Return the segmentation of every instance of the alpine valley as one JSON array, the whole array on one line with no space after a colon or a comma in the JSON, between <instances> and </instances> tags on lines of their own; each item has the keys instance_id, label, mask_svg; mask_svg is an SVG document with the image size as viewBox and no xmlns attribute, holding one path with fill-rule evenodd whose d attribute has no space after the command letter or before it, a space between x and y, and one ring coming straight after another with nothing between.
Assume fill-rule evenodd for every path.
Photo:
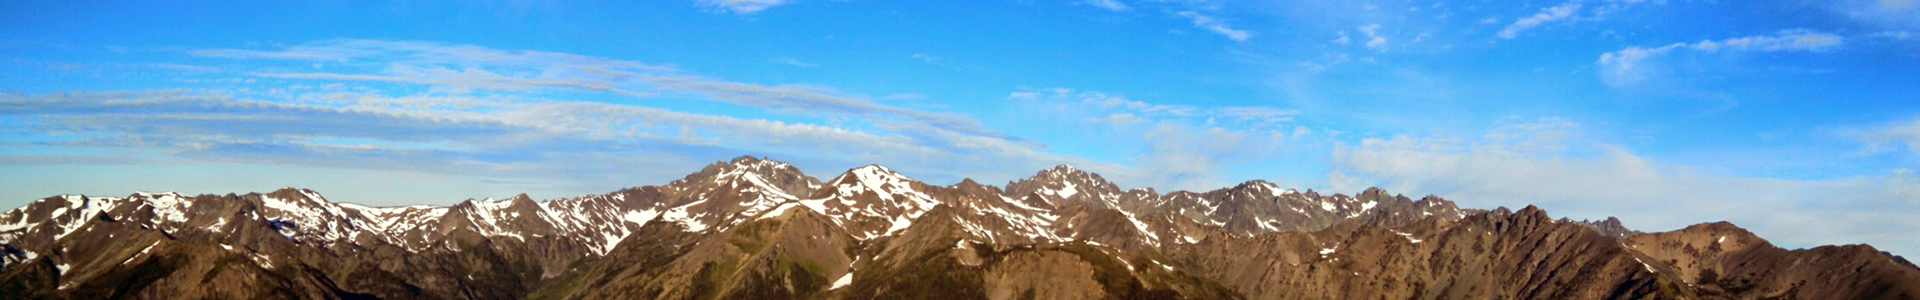
<instances>
[{"instance_id":1,"label":"alpine valley","mask_svg":"<svg viewBox=\"0 0 1920 300\"><path fill-rule=\"evenodd\" d=\"M290 188L264 193L213 195L138 192L124 197L56 196L0 214L0 299L1082 299L1920 299L1920 267L1864 244L1785 250L1731 223L1707 223L1663 233L1627 230L1618 220L1580 221L1553 218L1539 208L1472 210L1433 195L1415 199L1372 188L1351 195L1292 190L1257 180L1206 192L1123 189L1094 174L1061 165L1000 187L967 180L944 186L924 183L877 165L854 168L822 182L783 162L744 157L714 164L671 183L540 202L523 195L502 200L470 200L450 206L372 207L328 200L318 191Z\"/></svg>"}]
</instances>

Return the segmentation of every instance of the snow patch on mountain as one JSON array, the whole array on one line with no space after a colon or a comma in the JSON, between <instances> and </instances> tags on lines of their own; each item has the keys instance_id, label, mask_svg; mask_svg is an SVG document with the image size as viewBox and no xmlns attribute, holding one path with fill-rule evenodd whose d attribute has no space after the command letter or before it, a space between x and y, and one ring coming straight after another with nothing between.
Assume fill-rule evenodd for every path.
<instances>
[{"instance_id":1,"label":"snow patch on mountain","mask_svg":"<svg viewBox=\"0 0 1920 300\"><path fill-rule=\"evenodd\" d=\"M851 284L853 277L853 272L849 271L849 272L840 277L833 282L829 289L830 290L834 290L845 287Z\"/></svg>"}]
</instances>

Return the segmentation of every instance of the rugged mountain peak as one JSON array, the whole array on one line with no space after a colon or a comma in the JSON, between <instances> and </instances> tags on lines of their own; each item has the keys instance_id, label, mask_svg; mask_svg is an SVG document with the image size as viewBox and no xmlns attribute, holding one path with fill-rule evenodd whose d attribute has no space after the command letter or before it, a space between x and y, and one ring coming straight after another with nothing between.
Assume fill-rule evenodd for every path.
<instances>
[{"instance_id":1,"label":"rugged mountain peak","mask_svg":"<svg viewBox=\"0 0 1920 300\"><path fill-rule=\"evenodd\" d=\"M909 201L923 209L929 209L938 202L921 190L917 181L879 165L868 165L849 170L828 183L820 192L825 194L814 198L829 197L837 197L843 199L857 199L868 193L885 202Z\"/></svg>"},{"instance_id":2,"label":"rugged mountain peak","mask_svg":"<svg viewBox=\"0 0 1920 300\"><path fill-rule=\"evenodd\" d=\"M981 184L970 178L965 178L960 182L949 187L966 193L984 192L988 194L1000 195L1005 193L998 187L990 186Z\"/></svg>"},{"instance_id":3,"label":"rugged mountain peak","mask_svg":"<svg viewBox=\"0 0 1920 300\"><path fill-rule=\"evenodd\" d=\"M1083 171L1063 164L1049 169L1043 170L1028 178L1008 183L1006 191L1010 197L1024 198L1030 195L1037 195L1051 206L1061 206L1067 204L1078 204L1091 205L1096 207L1119 208L1118 198L1122 193L1119 187L1097 174Z\"/></svg>"},{"instance_id":4,"label":"rugged mountain peak","mask_svg":"<svg viewBox=\"0 0 1920 300\"><path fill-rule=\"evenodd\" d=\"M1517 219L1531 221L1552 222L1552 220L1544 210L1534 205L1530 204L1522 209L1514 212L1514 217Z\"/></svg>"},{"instance_id":5,"label":"rugged mountain peak","mask_svg":"<svg viewBox=\"0 0 1920 300\"><path fill-rule=\"evenodd\" d=\"M338 208L317 192L310 190L290 187L286 187L266 194L251 194L247 196L256 196L261 199L261 203L270 209L290 213L299 213L317 210L323 212L335 213L337 215Z\"/></svg>"},{"instance_id":6,"label":"rugged mountain peak","mask_svg":"<svg viewBox=\"0 0 1920 300\"><path fill-rule=\"evenodd\" d=\"M1757 239L1758 236L1749 231L1730 222L1724 221L1717 221L1692 225L1674 232L1683 234L1713 236L1717 237L1728 236L1740 238L1752 238Z\"/></svg>"},{"instance_id":7,"label":"rugged mountain peak","mask_svg":"<svg viewBox=\"0 0 1920 300\"><path fill-rule=\"evenodd\" d=\"M1616 217L1609 216L1605 219L1600 221L1594 221L1586 220L1574 221L1563 217L1561 221L1565 223L1573 223L1588 227L1606 236L1616 238L1623 238L1641 234L1641 232L1632 230L1624 226L1622 222Z\"/></svg>"},{"instance_id":8,"label":"rugged mountain peak","mask_svg":"<svg viewBox=\"0 0 1920 300\"><path fill-rule=\"evenodd\" d=\"M906 189L912 189L914 180L882 166L876 165L867 165L849 170L827 184L842 190L849 188L879 191L892 191Z\"/></svg>"},{"instance_id":9,"label":"rugged mountain peak","mask_svg":"<svg viewBox=\"0 0 1920 300\"><path fill-rule=\"evenodd\" d=\"M1392 198L1391 194L1383 188L1377 187L1369 187L1354 197L1361 199L1373 199L1382 200Z\"/></svg>"},{"instance_id":10,"label":"rugged mountain peak","mask_svg":"<svg viewBox=\"0 0 1920 300\"><path fill-rule=\"evenodd\" d=\"M1050 173L1069 173L1082 172L1068 164L1060 164L1043 171Z\"/></svg>"},{"instance_id":11,"label":"rugged mountain peak","mask_svg":"<svg viewBox=\"0 0 1920 300\"><path fill-rule=\"evenodd\" d=\"M1288 195L1299 194L1297 190L1283 188L1270 182L1263 180L1256 179L1242 182L1229 190L1240 192L1246 192L1257 195L1261 195L1269 197L1280 197Z\"/></svg>"},{"instance_id":12,"label":"rugged mountain peak","mask_svg":"<svg viewBox=\"0 0 1920 300\"><path fill-rule=\"evenodd\" d=\"M975 181L971 178L963 178L961 182L955 184L954 187L978 187L982 185Z\"/></svg>"},{"instance_id":13,"label":"rugged mountain peak","mask_svg":"<svg viewBox=\"0 0 1920 300\"><path fill-rule=\"evenodd\" d=\"M849 170L824 185L808 200L798 201L803 205L828 216L832 216L838 224L845 226L848 232L862 240L891 235L905 229L923 214L942 203L927 192L933 188L879 165L868 165Z\"/></svg>"},{"instance_id":14,"label":"rugged mountain peak","mask_svg":"<svg viewBox=\"0 0 1920 300\"><path fill-rule=\"evenodd\" d=\"M747 192L756 192L778 198L795 198L813 193L819 186L818 180L807 176L797 168L783 162L746 156L742 156L726 162L715 162L696 172L670 184L685 189L702 189L721 188L737 190L743 189Z\"/></svg>"},{"instance_id":15,"label":"rugged mountain peak","mask_svg":"<svg viewBox=\"0 0 1920 300\"><path fill-rule=\"evenodd\" d=\"M734 164L748 164L766 161L768 161L763 159L754 157L750 155L743 155L733 159L728 162Z\"/></svg>"},{"instance_id":16,"label":"rugged mountain peak","mask_svg":"<svg viewBox=\"0 0 1920 300\"><path fill-rule=\"evenodd\" d=\"M743 156L729 161L712 163L705 167L701 171L690 174L681 180L685 182L703 182L712 181L728 175L751 174L760 176L769 179L778 179L790 177L806 177L799 169L785 162L756 158L748 156Z\"/></svg>"},{"instance_id":17,"label":"rugged mountain peak","mask_svg":"<svg viewBox=\"0 0 1920 300\"><path fill-rule=\"evenodd\" d=\"M876 164L870 164L850 169L847 173L865 178L868 177L906 177L886 167Z\"/></svg>"}]
</instances>

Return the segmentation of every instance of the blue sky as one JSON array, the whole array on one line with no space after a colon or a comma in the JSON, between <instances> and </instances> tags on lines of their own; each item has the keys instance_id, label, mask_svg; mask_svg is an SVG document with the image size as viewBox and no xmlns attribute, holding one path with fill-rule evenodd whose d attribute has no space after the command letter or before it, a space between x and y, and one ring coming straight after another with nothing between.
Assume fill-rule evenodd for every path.
<instances>
[{"instance_id":1,"label":"blue sky","mask_svg":"<svg viewBox=\"0 0 1920 300\"><path fill-rule=\"evenodd\" d=\"M1920 141L1920 0L1730 2L1633 0L1244 2L1211 0L959 1L694 0L670 1L269 2L23 1L0 10L0 193L0 206L17 207L37 198L66 193L118 196L137 191L240 193L292 186L317 189L338 201L381 205L440 204L526 192L537 198L567 197L669 181L714 161L750 154L791 162L818 178L874 162L939 185L969 178L1003 183L1061 163L1099 172L1126 188L1211 189L1258 178L1304 189L1353 193L1371 185L1410 195L1437 194L1473 207L1540 205L1559 217L1598 218L1617 214L1634 229L1668 230L1706 221L1730 220L1788 247L1865 242L1905 255L1920 249Z\"/></svg>"}]
</instances>

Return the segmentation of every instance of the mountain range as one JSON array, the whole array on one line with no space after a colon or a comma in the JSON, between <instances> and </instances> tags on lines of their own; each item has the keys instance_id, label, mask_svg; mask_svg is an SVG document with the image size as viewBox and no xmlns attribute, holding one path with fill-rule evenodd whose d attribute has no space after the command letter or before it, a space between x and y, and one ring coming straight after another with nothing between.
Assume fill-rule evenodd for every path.
<instances>
[{"instance_id":1,"label":"mountain range","mask_svg":"<svg viewBox=\"0 0 1920 300\"><path fill-rule=\"evenodd\" d=\"M1635 232L1612 218L1600 221L1556 220L1537 207L1470 209L1433 195L1414 199L1373 187L1351 196L1287 189L1259 179L1205 192L1122 189L1101 176L1062 165L998 187L968 180L946 186L930 185L877 165L859 166L822 182L783 162L745 157L713 164L673 182L572 198L536 201L523 194L506 199L467 200L451 206L378 207L331 201L312 190L287 188L265 193L213 195L134 193L124 197L54 196L0 214L0 299L1200 299L1920 299L1920 269L1905 259L1863 244L1786 250L1728 222L1705 223L1667 232Z\"/></svg>"}]
</instances>

